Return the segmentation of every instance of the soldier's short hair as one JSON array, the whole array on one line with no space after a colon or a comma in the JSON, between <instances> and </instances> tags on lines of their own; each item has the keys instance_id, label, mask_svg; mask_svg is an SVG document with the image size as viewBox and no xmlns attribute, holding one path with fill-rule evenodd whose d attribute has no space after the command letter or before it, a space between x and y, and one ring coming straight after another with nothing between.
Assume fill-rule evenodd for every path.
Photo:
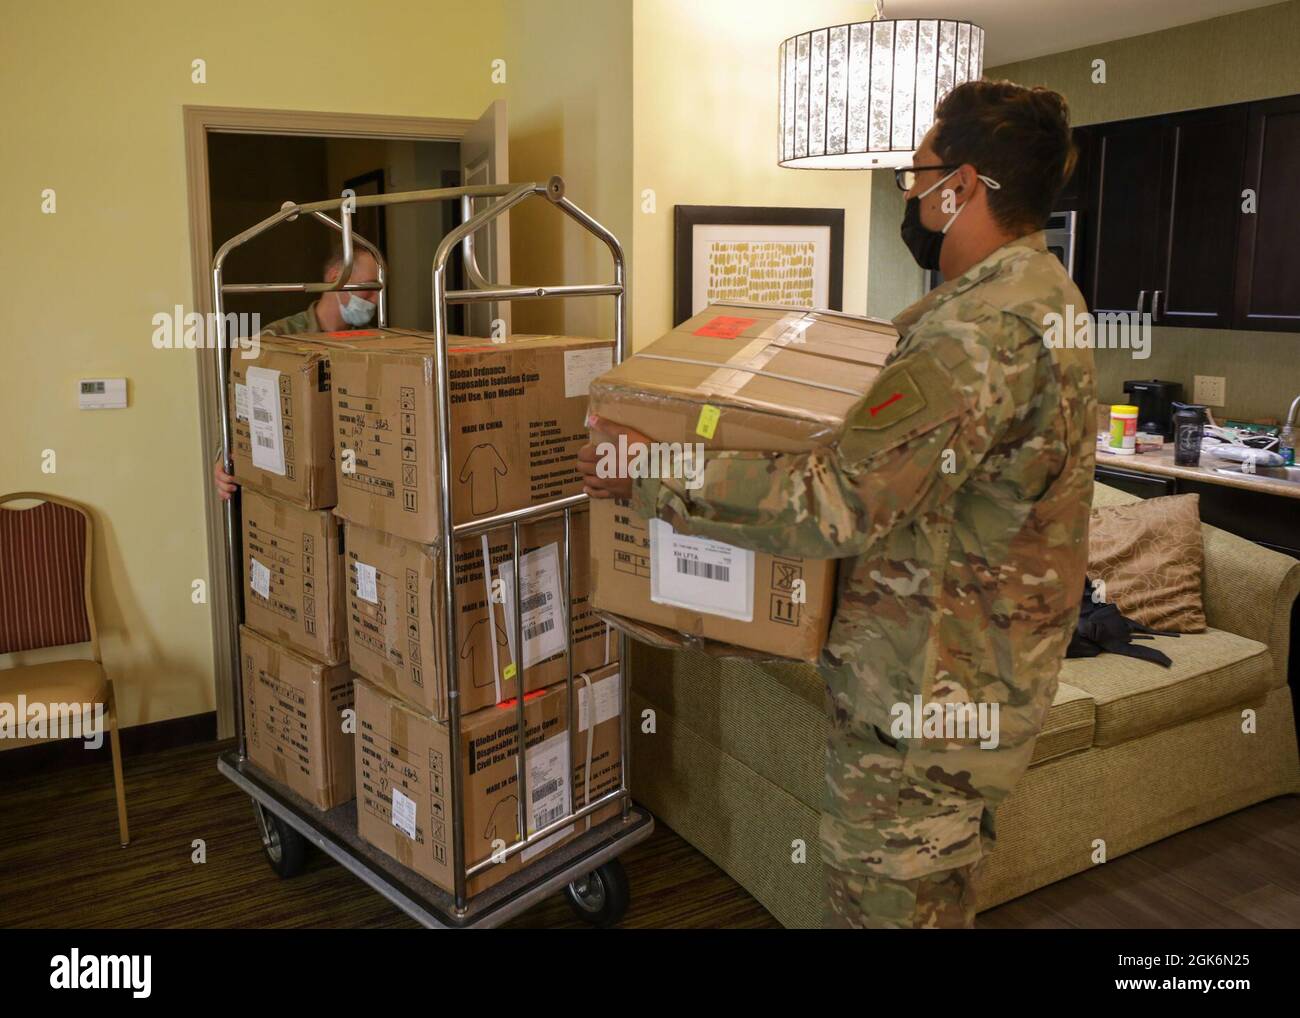
<instances>
[{"instance_id":1,"label":"soldier's short hair","mask_svg":"<svg viewBox=\"0 0 1300 1018\"><path fill-rule=\"evenodd\" d=\"M1008 81L977 81L966 82L950 91L936 108L933 146L939 158L947 165L971 164L980 173L995 179L1001 187L987 191L990 213L1005 229L1040 229L1045 224L1060 191L1072 171L1077 155L1070 129L1068 104L1061 94L1043 87L1028 88Z\"/></svg>"},{"instance_id":2,"label":"soldier's short hair","mask_svg":"<svg viewBox=\"0 0 1300 1018\"><path fill-rule=\"evenodd\" d=\"M322 279L327 278L334 269L341 269L343 262L343 254L341 241L336 241L332 245L329 253L322 266ZM354 243L354 268L356 263L356 258L363 254L373 257L368 250ZM366 281L354 276L353 281Z\"/></svg>"}]
</instances>

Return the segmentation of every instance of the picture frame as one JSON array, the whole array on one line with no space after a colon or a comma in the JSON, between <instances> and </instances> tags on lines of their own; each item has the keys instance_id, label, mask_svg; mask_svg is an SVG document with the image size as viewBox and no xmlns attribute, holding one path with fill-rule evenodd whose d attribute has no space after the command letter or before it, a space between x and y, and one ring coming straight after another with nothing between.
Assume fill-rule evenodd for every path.
<instances>
[{"instance_id":1,"label":"picture frame","mask_svg":"<svg viewBox=\"0 0 1300 1018\"><path fill-rule=\"evenodd\" d=\"M739 300L843 310L844 209L825 208L676 205L674 212L674 264L673 321L675 326L688 319L712 301Z\"/></svg>"}]
</instances>

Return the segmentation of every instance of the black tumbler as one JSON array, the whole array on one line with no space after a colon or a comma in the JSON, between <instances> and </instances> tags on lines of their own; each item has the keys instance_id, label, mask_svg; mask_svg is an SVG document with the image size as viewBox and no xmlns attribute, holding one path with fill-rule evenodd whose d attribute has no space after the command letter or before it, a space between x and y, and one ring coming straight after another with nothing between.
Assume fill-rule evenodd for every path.
<instances>
[{"instance_id":1,"label":"black tumbler","mask_svg":"<svg viewBox=\"0 0 1300 1018\"><path fill-rule=\"evenodd\" d=\"M1199 466L1205 416L1205 407L1182 404L1176 404L1177 409L1173 416L1175 452L1174 462L1177 466Z\"/></svg>"}]
</instances>

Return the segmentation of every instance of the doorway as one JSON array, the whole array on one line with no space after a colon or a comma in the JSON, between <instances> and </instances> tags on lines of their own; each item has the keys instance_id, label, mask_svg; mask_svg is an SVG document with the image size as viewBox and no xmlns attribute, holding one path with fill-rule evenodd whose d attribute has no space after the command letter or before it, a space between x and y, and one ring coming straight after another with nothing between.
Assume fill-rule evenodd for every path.
<instances>
[{"instance_id":1,"label":"doorway","mask_svg":"<svg viewBox=\"0 0 1300 1018\"><path fill-rule=\"evenodd\" d=\"M505 101L497 100L476 120L186 106L184 110L194 307L203 316L213 311L211 258L225 241L277 211L285 201L306 202L334 197L350 185L358 195L509 181ZM358 210L354 228L384 251L389 268L389 325L423 330L432 327L431 266L436 245L462 217L458 201ZM207 598L212 619L218 736L225 739L235 733L234 675L239 663L235 631L240 612L231 599L224 506L212 491L211 467L221 443L215 363L210 349L196 359L206 513L209 565ZM317 221L284 223L232 252L223 271L225 282L318 282L335 233ZM476 238L478 268L490 282L509 282L508 213ZM227 294L226 311L257 312L264 323L305 308L310 294ZM475 315L453 308L452 331L485 336L492 320L502 318L509 332L508 304L475 305ZM449 265L450 288L462 286L458 254Z\"/></svg>"}]
</instances>

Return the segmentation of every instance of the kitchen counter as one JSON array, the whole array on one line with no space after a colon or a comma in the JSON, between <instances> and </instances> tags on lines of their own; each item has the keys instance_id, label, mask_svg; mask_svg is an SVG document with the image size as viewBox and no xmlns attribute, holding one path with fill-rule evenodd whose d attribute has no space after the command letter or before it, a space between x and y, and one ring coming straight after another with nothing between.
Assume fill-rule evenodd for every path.
<instances>
[{"instance_id":1,"label":"kitchen counter","mask_svg":"<svg viewBox=\"0 0 1300 1018\"><path fill-rule=\"evenodd\" d=\"M1123 456L1104 452L1098 447L1096 458L1097 467L1123 470L1182 478L1188 480L1215 484L1300 500L1300 483L1266 475L1269 468L1260 468L1261 473L1251 474L1241 473L1238 464L1218 459L1203 452L1199 466L1192 467L1175 465L1173 446L1167 446L1159 451ZM1223 474L1217 470L1218 465L1233 472Z\"/></svg>"}]
</instances>

